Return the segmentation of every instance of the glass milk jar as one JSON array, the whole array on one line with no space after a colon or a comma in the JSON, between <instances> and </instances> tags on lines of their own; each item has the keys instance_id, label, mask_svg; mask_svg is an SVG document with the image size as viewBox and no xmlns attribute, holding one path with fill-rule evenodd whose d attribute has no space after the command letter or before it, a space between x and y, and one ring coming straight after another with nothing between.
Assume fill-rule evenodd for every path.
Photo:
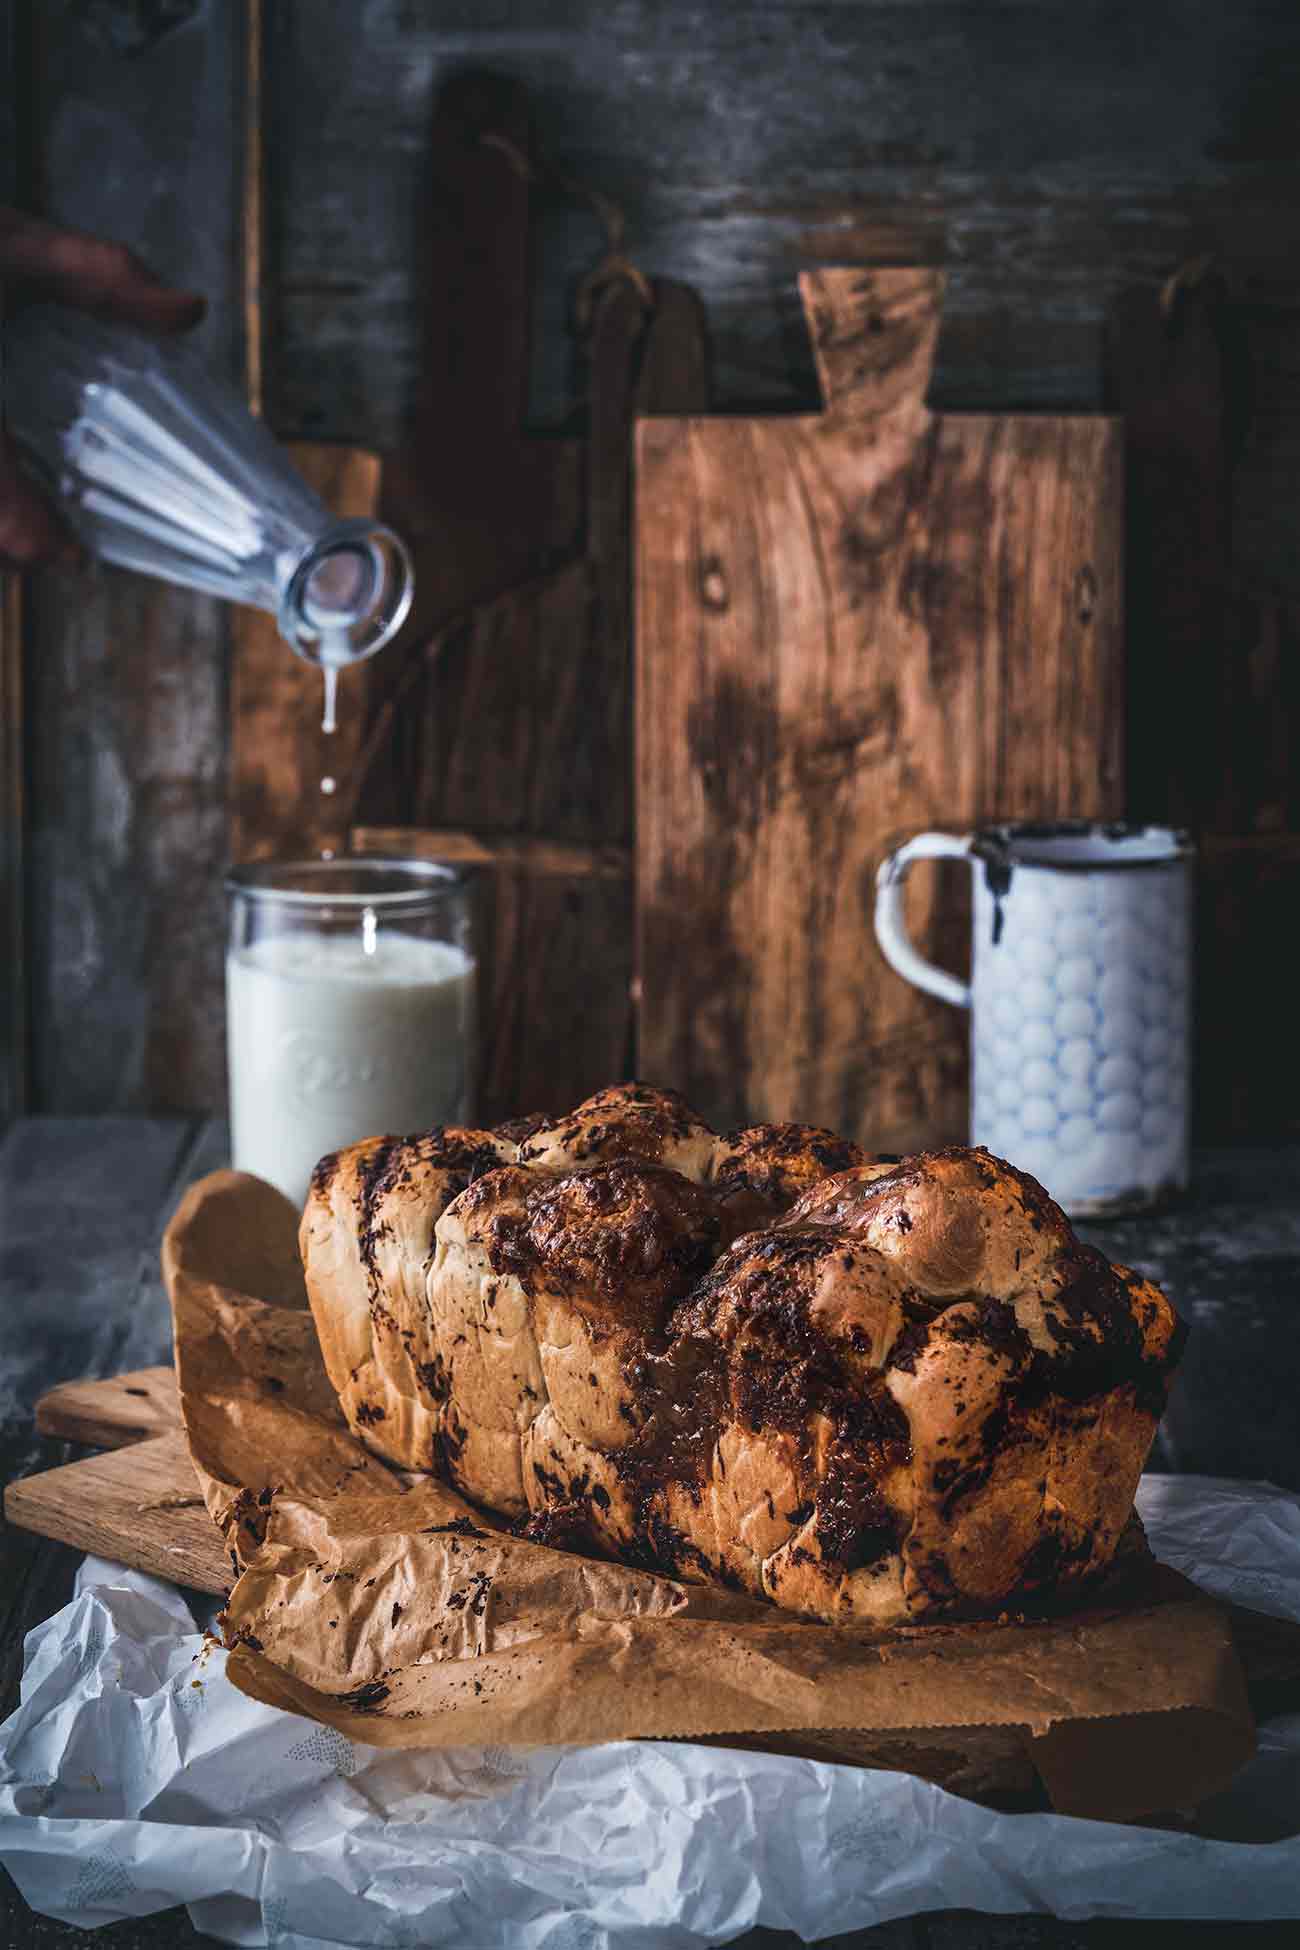
<instances>
[{"instance_id":1,"label":"glass milk jar","mask_svg":"<svg viewBox=\"0 0 1300 1950\"><path fill-rule=\"evenodd\" d=\"M370 1135L406 1134L441 1124L465 1124L471 1116L475 976L468 894L463 876L435 862L364 858L245 865L228 876L229 938L226 969L232 1164L272 1182L298 1205L304 1202L312 1169L326 1153Z\"/></svg>"}]
</instances>

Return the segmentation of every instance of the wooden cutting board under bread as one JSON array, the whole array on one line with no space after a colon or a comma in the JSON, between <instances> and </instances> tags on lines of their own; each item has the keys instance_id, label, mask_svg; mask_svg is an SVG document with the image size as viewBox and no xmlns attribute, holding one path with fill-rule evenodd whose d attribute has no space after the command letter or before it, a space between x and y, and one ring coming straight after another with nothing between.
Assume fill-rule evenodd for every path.
<instances>
[{"instance_id":1,"label":"wooden cutting board under bread","mask_svg":"<svg viewBox=\"0 0 1300 1950\"><path fill-rule=\"evenodd\" d=\"M1098 415L932 413L925 403L941 315L943 276L924 268L806 272L800 283L826 406L817 416L653 418L638 427L636 499L637 874L640 1074L680 1088L718 1128L797 1117L897 1153L965 1134L966 1017L909 986L884 963L871 929L875 871L887 851L920 829L960 830L997 819L1119 815L1122 789L1122 445L1120 421ZM913 933L937 960L959 964L968 927L959 869L950 884L917 875Z\"/></svg>"},{"instance_id":2,"label":"wooden cutting board under bread","mask_svg":"<svg viewBox=\"0 0 1300 1950\"><path fill-rule=\"evenodd\" d=\"M9 1523L194 1589L224 1595L234 1581L229 1558L200 1493L182 1427L175 1375L170 1367L153 1367L106 1380L64 1384L45 1395L37 1405L36 1424L42 1434L102 1448L108 1452L8 1484L4 1494L4 1514Z\"/></svg>"}]
</instances>

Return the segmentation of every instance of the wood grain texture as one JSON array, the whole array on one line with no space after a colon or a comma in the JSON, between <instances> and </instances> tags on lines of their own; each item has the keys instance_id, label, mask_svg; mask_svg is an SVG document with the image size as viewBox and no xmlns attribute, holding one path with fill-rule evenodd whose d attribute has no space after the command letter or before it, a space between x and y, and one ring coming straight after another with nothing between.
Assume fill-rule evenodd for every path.
<instances>
[{"instance_id":1,"label":"wood grain texture","mask_svg":"<svg viewBox=\"0 0 1300 1950\"><path fill-rule=\"evenodd\" d=\"M636 414L705 404L705 338L698 300L680 285L657 280L649 309L631 278L612 276L596 288L588 328L573 350L583 363L588 414L584 441L539 441L526 432L532 180L519 169L532 150L529 111L519 89L470 74L451 82L439 96L430 145L430 288L424 332L426 369L409 438L384 475L384 509L413 541L423 593L417 604L426 634L419 647L378 664L356 806L362 845L410 841L427 855L437 834L459 862L477 867L481 1048L478 1114L489 1119L568 1106L628 1066L632 1041L630 502L632 424Z\"/></svg>"},{"instance_id":2,"label":"wood grain texture","mask_svg":"<svg viewBox=\"0 0 1300 1950\"><path fill-rule=\"evenodd\" d=\"M33 579L29 612L27 743L30 791L30 944L33 1102L38 1106L93 1111L215 1106L223 1094L221 869L225 858L225 608L217 602L116 570L49 571ZM52 219L126 242L169 279L207 292L210 312L194 337L202 355L217 373L238 370L240 331L234 284L238 203L232 133L238 125L240 9L204 7L170 32L136 32L121 12L62 4L28 9L30 70L19 82L35 130L33 200Z\"/></svg>"},{"instance_id":3,"label":"wood grain texture","mask_svg":"<svg viewBox=\"0 0 1300 1950\"><path fill-rule=\"evenodd\" d=\"M696 0L558 0L524 11L512 0L371 0L365 11L365 61L356 59L352 0L315 0L272 8L269 124L282 280L274 391L285 427L370 442L396 438L418 385L421 337L418 268L394 243L412 231L412 185L433 96L455 68L479 60L531 90L541 148L620 200L630 215L629 247L648 270L688 280L702 292L715 333L717 398L729 408L812 409L817 384L793 281L798 267L820 263L946 263L951 279L934 395L946 407L1083 409L1102 405L1099 339L1110 296L1134 279L1158 285L1182 258L1212 247L1266 298L1293 272L1300 235L1293 94L1300 25L1288 0L1236 0L1228 26L1221 0L1187 0L1176 12L1019 0L985 8L964 0L736 0L705 7ZM564 322L574 279L589 262L592 229L586 213L547 208L531 408L544 424L565 424L574 406ZM357 350L379 341L382 361Z\"/></svg>"},{"instance_id":4,"label":"wood grain texture","mask_svg":"<svg viewBox=\"0 0 1300 1950\"><path fill-rule=\"evenodd\" d=\"M419 254L423 265L422 372L410 424L384 472L382 510L413 548L417 596L408 628L370 676L369 726L343 810L373 824L460 830L487 840L544 833L569 844L588 838L595 766L604 755L581 688L594 589L581 545L581 453L575 442L531 440L524 425L531 341L531 121L527 98L517 85L469 72L451 79L438 95L429 132ZM574 911L598 913L584 952L557 970L547 941L530 933L530 917L563 894L551 888L531 897L528 867L518 855L509 865L499 856L476 886L476 940L480 974L477 1114L494 1118L564 1100L575 1079L609 1067L607 1020L589 989L611 980L606 958L621 932L609 918L610 890L582 890ZM624 947L611 984L627 993L629 951ZM568 1016L563 1002L577 990L581 1000ZM551 992L559 973L560 1016ZM559 930L573 954L573 929Z\"/></svg>"},{"instance_id":5,"label":"wood grain texture","mask_svg":"<svg viewBox=\"0 0 1300 1950\"><path fill-rule=\"evenodd\" d=\"M575 552L581 534L581 455L573 441L530 439L524 417L532 343L533 187L521 169L532 153L531 110L522 86L471 70L454 75L421 108L421 129L406 172L415 223L403 238L399 261L418 294L418 380L402 423L393 429L383 482L382 513L409 543L416 570L416 601L399 645L377 668L380 677L398 678L402 645L419 644L467 609L543 573Z\"/></svg>"},{"instance_id":6,"label":"wood grain texture","mask_svg":"<svg viewBox=\"0 0 1300 1950\"><path fill-rule=\"evenodd\" d=\"M184 1434L174 1430L80 1462L67 1464L9 1484L4 1491L4 1516L9 1524L202 1591L224 1595L232 1581L230 1560L200 1494Z\"/></svg>"},{"instance_id":7,"label":"wood grain texture","mask_svg":"<svg viewBox=\"0 0 1300 1950\"><path fill-rule=\"evenodd\" d=\"M1186 824L1198 839L1197 996L1193 1077L1197 1129L1260 1138L1300 1131L1300 1051L1276 1026L1287 1018L1290 981L1286 963L1271 950L1280 916L1291 912L1300 888L1300 776L1293 759L1300 736L1300 602L1278 585L1251 592L1234 557L1234 480L1250 443L1254 361L1224 277L1211 269L1162 293L1129 290L1115 308L1108 339L1108 369L1113 398L1126 416L1128 599L1130 629L1128 803L1133 814Z\"/></svg>"},{"instance_id":8,"label":"wood grain texture","mask_svg":"<svg viewBox=\"0 0 1300 1950\"><path fill-rule=\"evenodd\" d=\"M24 699L23 604L18 576L0 573L0 921L4 945L0 953L0 1127L26 1110L28 1094L28 991L26 856L27 799L23 745Z\"/></svg>"},{"instance_id":9,"label":"wood grain texture","mask_svg":"<svg viewBox=\"0 0 1300 1950\"><path fill-rule=\"evenodd\" d=\"M489 837L458 830L399 827L354 827L350 841L354 852L418 857L467 867L518 869L534 875L578 878L629 879L633 868L630 850L614 846L588 847L531 835Z\"/></svg>"},{"instance_id":10,"label":"wood grain texture","mask_svg":"<svg viewBox=\"0 0 1300 1950\"><path fill-rule=\"evenodd\" d=\"M720 1123L756 1116L818 1120L890 1151L961 1135L965 1121L965 1018L922 996L887 969L870 929L875 869L889 847L922 827L1072 812L1112 815L1122 803L1120 445L1116 422L1102 417L932 415L923 407L927 357L942 300L936 272L822 273L803 289L831 391L826 414L808 419L655 420L640 427L637 517L638 896L641 1070L678 1087ZM922 938L934 889L919 899Z\"/></svg>"},{"instance_id":11,"label":"wood grain texture","mask_svg":"<svg viewBox=\"0 0 1300 1950\"><path fill-rule=\"evenodd\" d=\"M26 909L26 782L23 743L24 711L24 643L22 593L19 575L0 568L0 1127L26 1110L28 1095L28 983ZM22 65L23 26L15 0L0 3L0 81L11 85L0 85L0 203L17 204L22 201L28 132L22 126L17 78ZM0 291L0 328L4 322L4 294Z\"/></svg>"},{"instance_id":12,"label":"wood grain texture","mask_svg":"<svg viewBox=\"0 0 1300 1950\"><path fill-rule=\"evenodd\" d=\"M64 1383L44 1394L36 1403L35 1422L37 1433L103 1449L113 1449L180 1428L180 1413L175 1374L171 1367L156 1366L102 1379L89 1379Z\"/></svg>"},{"instance_id":13,"label":"wood grain texture","mask_svg":"<svg viewBox=\"0 0 1300 1950\"><path fill-rule=\"evenodd\" d=\"M243 607L231 610L229 823L231 856L240 862L269 858L316 857L323 849L344 850L359 759L365 737L370 665L362 663L340 673L337 730L329 735L322 730L323 686L321 672L290 653L270 613ZM379 500L381 468L379 456L353 448L301 442L286 449L290 460L328 508L342 518L375 516ZM322 779L334 781L334 791L322 792Z\"/></svg>"},{"instance_id":14,"label":"wood grain texture","mask_svg":"<svg viewBox=\"0 0 1300 1950\"><path fill-rule=\"evenodd\" d=\"M1285 699L1300 616L1300 356L1300 211L1294 90L1300 16L1277 0L1240 0L1227 31L1215 0L1189 0L1176 21L1106 6L819 0L747 0L703 10L692 0L551 0L536 20L504 0L368 0L360 59L358 13L346 0L286 1L267 15L264 83L266 388L273 427L300 437L392 446L406 439L428 361L429 236L457 230L456 205L431 194L427 164L431 113L455 73L479 62L531 92L539 147L618 198L628 213L630 250L650 270L693 281L708 302L720 403L811 410L818 380L791 273L823 262L946 264L949 286L931 393L936 406L1086 408L1105 400L1101 329L1114 294L1137 282L1151 294L1186 256L1216 251L1251 368L1255 416L1230 480L1233 590L1220 669L1206 676L1232 711L1234 797L1250 796L1252 726L1263 725L1271 776L1293 715ZM160 614L113 577L36 591L31 669L32 973L36 1101L65 1108L221 1101L219 871L224 855L224 625L212 607L163 591ZM33 192L54 214L129 238L165 270L205 285L216 303L204 340L217 366L237 365L240 9L78 7L0 10L29 24L36 59L9 93L35 130L44 159ZM511 415L570 432L585 423L584 377L568 325L572 291L597 242L590 213L550 196L531 199L532 248L507 278L530 299L534 331ZM528 528L522 554L540 574L576 547L582 512L576 444L533 440L557 470L547 526ZM471 513L461 528L431 523L422 591L443 591L442 620L463 604L476 542ZM484 472L448 418L442 447ZM1266 1075L1258 1084L1262 1116L1277 1114ZM366 816L401 821L415 815L390 803Z\"/></svg>"}]
</instances>

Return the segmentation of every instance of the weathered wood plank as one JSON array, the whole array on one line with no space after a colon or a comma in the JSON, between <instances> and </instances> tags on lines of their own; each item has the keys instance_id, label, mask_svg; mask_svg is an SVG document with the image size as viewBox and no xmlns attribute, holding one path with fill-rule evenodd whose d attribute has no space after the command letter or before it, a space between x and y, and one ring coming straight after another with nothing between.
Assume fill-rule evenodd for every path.
<instances>
[{"instance_id":1,"label":"weathered wood plank","mask_svg":"<svg viewBox=\"0 0 1300 1950\"><path fill-rule=\"evenodd\" d=\"M406 193L418 209L418 226L403 232L399 258L420 300L418 333L419 382L384 472L382 511L409 543L416 569L416 598L402 641L419 644L461 612L550 569L578 547L581 517L580 455L573 442L532 440L526 432L525 410L532 339L531 110L522 86L471 71L453 75L422 109L420 140L404 171ZM400 648L377 667L380 678L395 677ZM294 417L283 405L277 409L285 425ZM288 278L281 285L281 320Z\"/></svg>"},{"instance_id":2,"label":"weathered wood plank","mask_svg":"<svg viewBox=\"0 0 1300 1950\"><path fill-rule=\"evenodd\" d=\"M929 1914L915 1922L924 1950L1289 1950L1294 1938L1294 1922L1207 1922L1151 1919L1142 1921L1102 1919L1071 1923L1040 1915L991 1916L973 1911L954 1911ZM851 1938L835 1940L835 1950L857 1942Z\"/></svg>"},{"instance_id":3,"label":"weathered wood plank","mask_svg":"<svg viewBox=\"0 0 1300 1950\"><path fill-rule=\"evenodd\" d=\"M631 1049L631 782L629 498L632 420L636 412L704 403L703 322L692 294L660 281L649 295L625 272L597 283L579 353L586 365L590 420L586 442L535 440L523 424L529 360L530 117L519 89L469 72L439 92L430 143L430 289L423 329L425 369L409 436L384 475L383 507L413 542L423 593L416 604L428 633L419 648L381 661L372 695L372 721L352 806L364 835L426 831L410 842L428 855L439 835L459 861L486 867L478 887L481 1052L478 1114L492 1118L569 1104L626 1068Z\"/></svg>"},{"instance_id":4,"label":"weathered wood plank","mask_svg":"<svg viewBox=\"0 0 1300 1950\"><path fill-rule=\"evenodd\" d=\"M489 836L454 830L401 827L363 827L353 829L351 845L355 852L417 857L466 867L516 869L531 874L569 878L629 879L632 871L631 850L615 846L587 847L530 835Z\"/></svg>"},{"instance_id":5,"label":"weathered wood plank","mask_svg":"<svg viewBox=\"0 0 1300 1950\"><path fill-rule=\"evenodd\" d=\"M1234 748L1247 754L1257 717L1276 756L1293 713L1270 708L1288 681L1296 616L1273 596L1300 588L1294 540L1300 439L1294 117L1288 87L1300 34L1291 6L1246 0L1225 39L1216 7L1193 5L1171 35L1107 9L1015 4L976 16L954 0L790 7L768 0L703 11L683 0L593 11L589 0L554 0L540 24L499 0L439 7L393 0L366 9L364 59L357 59L357 14L338 0L269 9L266 304L276 326L267 386L279 430L382 443L406 428L424 357L429 214L421 208L431 103L454 69L478 60L533 89L541 147L624 202L638 259L692 277L709 301L722 401L811 407L817 386L790 274L800 262L946 262L950 289L931 396L972 406L1095 404L1101 397L1100 327L1113 292L1137 279L1153 287L1189 252L1218 250L1254 366L1256 421L1232 485L1237 600L1225 691L1253 702L1234 722ZM207 605L159 596L169 627L111 576L42 591L33 664L33 956L38 1088L50 1104L217 1103L220 1099L221 624ZM20 90L46 137L45 201L54 213L126 234L172 273L204 283L222 300L208 342L220 364L237 336L233 302L238 50L210 59L236 35L238 9L193 9L170 34L136 8L33 11L41 55L40 87ZM574 278L593 256L593 220L548 198L541 214L535 345L524 380L534 415L553 425L583 412L566 317ZM453 524L420 582L449 600L467 553ZM545 549L571 546L579 510L571 448ZM410 818L393 804L370 816Z\"/></svg>"},{"instance_id":6,"label":"weathered wood plank","mask_svg":"<svg viewBox=\"0 0 1300 1950\"><path fill-rule=\"evenodd\" d=\"M440 90L429 136L419 251L424 292L421 383L407 438L384 470L382 508L412 546L417 576L416 607L404 640L377 665L370 683L371 726L339 810L373 825L419 827L523 847L480 878L476 908L480 974L478 1115L494 1118L561 1104L616 1068L626 1046L630 975L630 899L618 879L588 885L585 856L576 875L532 887L523 860L533 838L578 851L588 842L627 842L625 734L606 736L625 692L626 636L613 675L597 650L598 587L582 543L580 453L575 443L531 440L524 425L530 351L530 115L522 89L468 72Z\"/></svg>"},{"instance_id":7,"label":"weathered wood plank","mask_svg":"<svg viewBox=\"0 0 1300 1950\"><path fill-rule=\"evenodd\" d=\"M489 1122L540 1109L558 1115L614 1077L631 1073L633 908L631 882L582 876L574 879L508 871L492 874L493 887L482 889L480 941L488 982L480 997L480 1114Z\"/></svg>"},{"instance_id":8,"label":"weathered wood plank","mask_svg":"<svg viewBox=\"0 0 1300 1950\"><path fill-rule=\"evenodd\" d=\"M28 1089L27 1005L28 999L26 904L26 786L23 741L24 709L24 647L21 585L17 575L0 569L0 943L0 1127L26 1109ZM0 0L0 201L13 204L21 201L26 132L20 123L22 22L16 0ZM0 291L0 326L3 322L3 295Z\"/></svg>"},{"instance_id":9,"label":"weathered wood plank","mask_svg":"<svg viewBox=\"0 0 1300 1950\"><path fill-rule=\"evenodd\" d=\"M19 578L0 572L0 926L4 945L0 952L0 1127L26 1109L28 1090L28 1007L26 851L26 787L23 742L24 710L23 610Z\"/></svg>"},{"instance_id":10,"label":"weathered wood plank","mask_svg":"<svg viewBox=\"0 0 1300 1950\"><path fill-rule=\"evenodd\" d=\"M175 1908L100 1928L96 1939L108 1950L222 1950L217 1939L196 1931L184 1909ZM87 1933L75 1925L33 1915L6 1872L0 1870L0 1940L27 1950L84 1950Z\"/></svg>"},{"instance_id":11,"label":"weathered wood plank","mask_svg":"<svg viewBox=\"0 0 1300 1950\"><path fill-rule=\"evenodd\" d=\"M62 1465L7 1484L4 1494L4 1515L8 1524L198 1590L224 1595L232 1581L231 1563L201 1496L184 1434L176 1429L90 1459Z\"/></svg>"},{"instance_id":12,"label":"weathered wood plank","mask_svg":"<svg viewBox=\"0 0 1300 1950\"><path fill-rule=\"evenodd\" d=\"M65 1382L43 1395L36 1404L35 1425L39 1434L104 1449L114 1449L179 1428L180 1410L174 1369L162 1365L97 1379Z\"/></svg>"},{"instance_id":13,"label":"weathered wood plank","mask_svg":"<svg viewBox=\"0 0 1300 1950\"><path fill-rule=\"evenodd\" d=\"M1296 251L1299 214L1293 192L1295 14L1278 0L1242 0L1225 35L1222 8L1208 0L1181 8L1176 22L1098 4L970 6L965 0L741 1L720 8L673 0L631 0L613 9L582 0L552 0L539 16L504 0L383 0L365 11L365 60L355 59L356 14L346 0L274 8L269 123L279 198L281 332L275 361L277 410L300 435L390 441L402 423L419 378L417 270L393 243L411 234L412 178L433 91L454 67L482 60L534 92L541 147L627 206L631 250L651 269L688 279L702 291L715 332L717 396L726 405L812 408L817 388L793 290L796 268L812 262L947 263L951 286L935 381L935 403L972 408L1099 406L1099 337L1108 299L1126 281L1160 282L1181 258L1208 247L1265 284ZM574 390L561 327L573 281L591 253L589 220L557 210L548 216L533 411L553 425L571 412ZM379 340L387 358L361 357L357 347Z\"/></svg>"},{"instance_id":14,"label":"weathered wood plank","mask_svg":"<svg viewBox=\"0 0 1300 1950\"><path fill-rule=\"evenodd\" d=\"M39 576L32 597L29 724L34 1102L45 1107L88 1110L214 1106L222 1096L221 866L225 850L225 612L216 602L110 570ZM240 336L233 288L237 199L231 132L238 124L240 10L200 8L167 33L132 10L59 5L30 10L34 69L26 84L38 138L36 198L49 217L126 241L170 278L206 291L212 308L197 337L203 354L216 370L234 371Z\"/></svg>"},{"instance_id":15,"label":"weathered wood plank","mask_svg":"<svg viewBox=\"0 0 1300 1950\"><path fill-rule=\"evenodd\" d=\"M811 326L831 391L826 414L810 418L657 420L640 427L637 525L639 1068L675 1086L724 1127L755 1116L820 1121L885 1150L904 1150L963 1134L967 1019L921 995L886 968L871 930L875 870L887 850L921 827L965 828L991 819L1115 813L1121 804L1119 428L1108 418L934 416L922 405L942 286L937 273L829 271L804 282Z\"/></svg>"},{"instance_id":16,"label":"weathered wood plank","mask_svg":"<svg viewBox=\"0 0 1300 1950\"><path fill-rule=\"evenodd\" d=\"M1209 3L1184 9L1176 36L1102 8L1008 6L976 15L959 3L786 6L764 0L704 12L682 0L593 12L586 0L551 7L541 24L497 3L438 10L392 0L368 14L367 63L344 77L320 50L319 15L281 9L273 86L306 90L332 132L329 158L298 154L282 118L279 166L295 187L284 229L283 414L298 423L307 348L331 371L337 430L370 437L401 424L415 388L417 309L413 279L384 240L408 224L410 174L430 96L457 63L483 58L535 91L539 146L616 196L630 212L630 247L643 263L690 277L704 293L713 332L717 396L724 406L812 407L817 387L791 275L803 263L946 264L949 290L931 394L934 405L977 409L1095 407L1107 398L1100 344L1111 301L1135 282L1153 294L1181 260L1212 250L1231 286L1233 325L1251 365L1255 421L1228 485L1234 574L1216 646L1201 671L1148 672L1130 776L1132 809L1177 816L1159 797L1171 754L1191 749L1169 726L1196 708L1216 793L1251 810L1228 828L1296 827L1286 761L1300 709L1291 696L1300 578L1294 535L1300 516L1300 292L1295 120L1287 88L1300 48L1295 9L1260 0L1235 8L1230 38ZM530 411L543 424L571 425L580 409L563 333L568 294L591 246L586 220L552 206L545 212ZM1280 1127L1268 1067L1203 1094L1202 1129L1222 1134ZM382 367L355 359L350 321L364 315L391 353ZM946 959L960 952L963 904L945 889ZM347 187L359 183L373 221L363 235L346 225ZM1215 634L1208 606L1200 611L1207 645ZM1144 650L1140 609L1129 639ZM1205 570L1189 560L1187 593Z\"/></svg>"}]
</instances>

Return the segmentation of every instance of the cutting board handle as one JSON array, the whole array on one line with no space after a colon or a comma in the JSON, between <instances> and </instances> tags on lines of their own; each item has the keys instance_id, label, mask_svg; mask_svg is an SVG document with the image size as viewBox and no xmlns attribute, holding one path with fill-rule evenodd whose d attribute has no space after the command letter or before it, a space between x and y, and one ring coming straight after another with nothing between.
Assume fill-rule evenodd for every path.
<instances>
[{"instance_id":1,"label":"cutting board handle","mask_svg":"<svg viewBox=\"0 0 1300 1950\"><path fill-rule=\"evenodd\" d=\"M854 267L810 270L800 274L799 285L822 390L826 419L842 428L847 424L927 418L925 403L933 368L945 283L943 272L921 268L867 269Z\"/></svg>"}]
</instances>

